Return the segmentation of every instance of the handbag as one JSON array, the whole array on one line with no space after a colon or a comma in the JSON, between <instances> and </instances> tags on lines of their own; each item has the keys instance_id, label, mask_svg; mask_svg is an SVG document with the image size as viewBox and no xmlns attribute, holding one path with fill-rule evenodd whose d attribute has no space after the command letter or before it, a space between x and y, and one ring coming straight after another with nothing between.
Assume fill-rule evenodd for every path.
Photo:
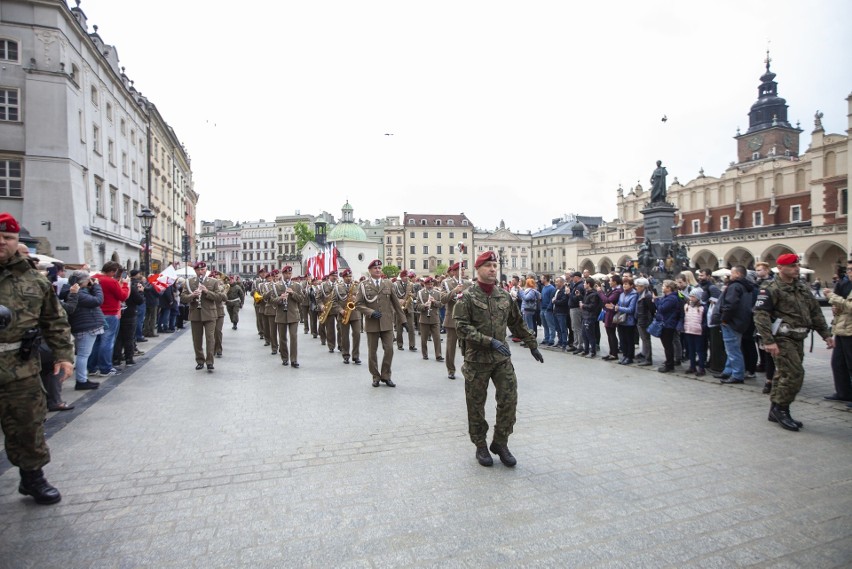
<instances>
[{"instance_id":1,"label":"handbag","mask_svg":"<svg viewBox=\"0 0 852 569\"><path fill-rule=\"evenodd\" d=\"M659 320L655 320L648 326L647 330L650 335L658 338L660 337L663 329L663 323Z\"/></svg>"},{"instance_id":2,"label":"handbag","mask_svg":"<svg viewBox=\"0 0 852 569\"><path fill-rule=\"evenodd\" d=\"M628 314L624 312L618 312L614 315L613 319L613 323L616 325L622 325L626 323Z\"/></svg>"}]
</instances>

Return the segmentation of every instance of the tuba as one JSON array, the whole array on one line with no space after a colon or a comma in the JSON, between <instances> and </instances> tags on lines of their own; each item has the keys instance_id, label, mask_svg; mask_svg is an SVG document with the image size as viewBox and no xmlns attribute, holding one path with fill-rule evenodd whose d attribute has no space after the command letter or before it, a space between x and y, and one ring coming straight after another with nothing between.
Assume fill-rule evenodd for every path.
<instances>
[{"instance_id":1,"label":"tuba","mask_svg":"<svg viewBox=\"0 0 852 569\"><path fill-rule=\"evenodd\" d=\"M351 282L348 294L346 300L344 312L341 323L348 326L351 315L355 308L354 293L356 288L353 282L352 284Z\"/></svg>"}]
</instances>

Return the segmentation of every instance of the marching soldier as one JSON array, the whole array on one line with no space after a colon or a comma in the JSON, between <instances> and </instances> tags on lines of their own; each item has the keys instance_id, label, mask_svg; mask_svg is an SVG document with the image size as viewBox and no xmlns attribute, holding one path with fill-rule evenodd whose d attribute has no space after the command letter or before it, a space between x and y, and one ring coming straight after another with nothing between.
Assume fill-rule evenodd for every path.
<instances>
[{"instance_id":1,"label":"marching soldier","mask_svg":"<svg viewBox=\"0 0 852 569\"><path fill-rule=\"evenodd\" d=\"M764 349L775 361L776 373L770 395L771 403L768 420L779 423L786 430L797 431L804 425L791 417L789 407L802 386L804 375L802 363L804 355L804 341L811 329L816 330L825 341L828 348L834 348L834 342L819 305L807 286L799 280L800 268L798 256L794 254L784 254L777 258L778 277L760 289L754 307L754 322L764 344Z\"/></svg>"},{"instance_id":2,"label":"marching soldier","mask_svg":"<svg viewBox=\"0 0 852 569\"><path fill-rule=\"evenodd\" d=\"M343 363L348 364L351 358L354 364L361 364L360 355L361 314L348 306L350 302L354 304L357 287L352 281L352 270L345 269L339 273L343 282L338 282L336 290L335 309L340 319L339 342L342 348Z\"/></svg>"},{"instance_id":3,"label":"marching soldier","mask_svg":"<svg viewBox=\"0 0 852 569\"><path fill-rule=\"evenodd\" d=\"M236 331L239 320L239 310L243 307L245 295L245 292L238 276L231 278L230 288L227 293L227 299L226 306L230 321L232 324L232 329Z\"/></svg>"},{"instance_id":4,"label":"marching soldier","mask_svg":"<svg viewBox=\"0 0 852 569\"><path fill-rule=\"evenodd\" d=\"M254 308L255 310L257 329L260 339L266 340L265 327L264 304L262 297L262 289L265 285L267 272L265 268L261 268L258 272L252 286L253 290ZM268 342L264 345L269 345Z\"/></svg>"},{"instance_id":5,"label":"marching soldier","mask_svg":"<svg viewBox=\"0 0 852 569\"><path fill-rule=\"evenodd\" d=\"M8 212L0 213L0 319L0 421L5 438L5 450L9 462L18 467L20 474L19 493L33 497L38 504L49 505L61 501L61 493L46 480L42 469L51 460L44 434L44 425L47 409L47 403L40 377L41 362L37 342L40 335L53 351L55 362L51 371L62 381L72 374L74 354L67 316L47 279L31 267L27 259L18 253L20 226Z\"/></svg>"},{"instance_id":6,"label":"marching soldier","mask_svg":"<svg viewBox=\"0 0 852 569\"><path fill-rule=\"evenodd\" d=\"M278 269L274 269L267 275L268 281L263 296L265 305L264 310L264 327L266 338L270 345L272 355L277 355L279 346L278 344L277 327L275 320L277 310L277 306L274 300L278 296L277 287L280 273Z\"/></svg>"},{"instance_id":7,"label":"marching soldier","mask_svg":"<svg viewBox=\"0 0 852 569\"><path fill-rule=\"evenodd\" d=\"M393 284L394 293L402 307L405 318L396 321L396 342L399 350L403 350L403 329L407 328L409 351L418 351L414 344L415 329L414 306L416 302L413 283L411 283L408 277L409 273L405 270L402 270L399 275L399 279Z\"/></svg>"},{"instance_id":8,"label":"marching soldier","mask_svg":"<svg viewBox=\"0 0 852 569\"><path fill-rule=\"evenodd\" d=\"M505 466L515 466L516 460L507 447L508 436L512 433L516 417L517 395L517 382L506 337L507 328L528 347L536 360L543 363L543 358L537 347L536 339L525 325L519 309L509 294L497 285L498 259L493 251L486 251L475 260L477 283L465 291L453 310L458 337L462 340L464 359L462 370L465 380L465 388L470 438L477 448L475 457L482 466L492 466L493 460L486 443L488 424L485 419L485 405L489 382L494 381L497 403L496 422L490 451L498 455Z\"/></svg>"},{"instance_id":9,"label":"marching soldier","mask_svg":"<svg viewBox=\"0 0 852 569\"><path fill-rule=\"evenodd\" d=\"M193 265L196 275L188 279L181 293L181 302L189 305L189 316L196 362L196 370L201 370L206 365L209 372L214 371L215 335L215 326L218 315L217 304L223 301L227 297L222 291L221 284L217 279L205 276L206 272L206 263L199 261ZM206 354L201 342L203 338L206 342Z\"/></svg>"},{"instance_id":10,"label":"marching soldier","mask_svg":"<svg viewBox=\"0 0 852 569\"><path fill-rule=\"evenodd\" d=\"M223 331L225 311L225 303L227 299L227 294L231 286L225 280L226 276L214 270L210 275L221 283L222 292L226 295L222 301L217 302L217 316L214 336L215 338L215 344L214 349L216 357L222 357L223 353Z\"/></svg>"},{"instance_id":11,"label":"marching soldier","mask_svg":"<svg viewBox=\"0 0 852 569\"><path fill-rule=\"evenodd\" d=\"M457 261L447 270L449 277L443 281L441 296L441 301L446 307L443 326L446 331L446 363L449 379L455 379L455 362L456 348L458 341L455 322L453 316L453 311L464 290L471 285L458 277L461 266Z\"/></svg>"},{"instance_id":12,"label":"marching soldier","mask_svg":"<svg viewBox=\"0 0 852 569\"><path fill-rule=\"evenodd\" d=\"M299 276L295 279L301 287L303 293L302 300L299 304L300 308L300 319L303 324L304 330L304 334L308 334L310 332L309 325L309 312L311 301L308 295L308 290L310 286L310 276L306 275L304 278Z\"/></svg>"},{"instance_id":13,"label":"marching soldier","mask_svg":"<svg viewBox=\"0 0 852 569\"><path fill-rule=\"evenodd\" d=\"M317 338L319 336L320 328L318 325L319 305L317 295L320 281L314 277L311 281L308 291L308 296L310 305L308 315L311 333L313 338ZM323 337L322 341L322 345L326 344Z\"/></svg>"},{"instance_id":14,"label":"marching soldier","mask_svg":"<svg viewBox=\"0 0 852 569\"><path fill-rule=\"evenodd\" d=\"M299 368L298 357L298 330L300 315L300 304L304 296L301 286L290 279L292 272L292 267L288 265L281 269L282 280L280 285L276 285L274 302L277 310L275 320L277 327L279 351L284 366L290 365L294 368ZM289 351L288 348L288 335L289 337Z\"/></svg>"},{"instance_id":15,"label":"marching soldier","mask_svg":"<svg viewBox=\"0 0 852 569\"><path fill-rule=\"evenodd\" d=\"M424 287L418 294L418 300L420 307L420 313L419 322L421 334L421 350L423 359L428 360L428 345L430 338L434 345L435 356L437 361L443 361L441 346L439 309L441 305L440 300L440 294L434 287L434 280L428 276L423 279Z\"/></svg>"},{"instance_id":16,"label":"marching soldier","mask_svg":"<svg viewBox=\"0 0 852 569\"><path fill-rule=\"evenodd\" d=\"M375 259L368 266L370 277L360 283L356 298L356 307L365 317L365 330L367 334L369 356L368 360L370 372L372 376L372 386L377 388L382 381L389 387L396 387L391 377L391 367L394 353L393 348L393 327L395 319L404 317L399 301L391 288L391 284L383 277L381 260ZM379 342L382 344L383 354L381 369L379 369L377 353Z\"/></svg>"},{"instance_id":17,"label":"marching soldier","mask_svg":"<svg viewBox=\"0 0 852 569\"><path fill-rule=\"evenodd\" d=\"M338 277L337 271L331 271L328 275L328 279L322 283L318 292L318 296L322 312L326 311L326 303L331 303L332 306L325 321L322 325L325 330L325 341L330 353L334 353L336 347L340 347L336 341L337 319L337 315L334 309L334 302L336 285Z\"/></svg>"}]
</instances>

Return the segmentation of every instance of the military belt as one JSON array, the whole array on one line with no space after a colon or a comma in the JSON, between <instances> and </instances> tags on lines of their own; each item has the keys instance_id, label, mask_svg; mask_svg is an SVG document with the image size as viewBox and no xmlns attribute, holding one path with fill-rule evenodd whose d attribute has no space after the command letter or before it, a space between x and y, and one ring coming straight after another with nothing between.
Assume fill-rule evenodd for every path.
<instances>
[{"instance_id":1,"label":"military belt","mask_svg":"<svg viewBox=\"0 0 852 569\"><path fill-rule=\"evenodd\" d=\"M4 352L16 350L20 349L21 345L20 340L19 342L7 343L0 343L0 352Z\"/></svg>"}]
</instances>

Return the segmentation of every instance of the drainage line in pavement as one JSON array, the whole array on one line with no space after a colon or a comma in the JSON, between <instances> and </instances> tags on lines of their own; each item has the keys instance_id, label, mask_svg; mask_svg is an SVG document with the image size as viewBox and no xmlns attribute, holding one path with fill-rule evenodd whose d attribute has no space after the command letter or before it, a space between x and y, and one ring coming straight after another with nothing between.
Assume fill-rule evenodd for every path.
<instances>
[{"instance_id":1,"label":"drainage line in pavement","mask_svg":"<svg viewBox=\"0 0 852 569\"><path fill-rule=\"evenodd\" d=\"M53 416L48 418L45 423L45 439L50 441L50 438L76 419L76 418L142 368L148 361L142 361L129 368L125 367L120 374L114 375L108 383L101 383L99 388L90 391L75 401L73 410L58 412ZM175 333L162 341L155 347L146 353L146 360L150 360L150 356L155 356L171 344L180 333ZM13 465L9 462L4 448L0 453L0 476L4 475ZM65 381L74 380L72 376Z\"/></svg>"}]
</instances>

